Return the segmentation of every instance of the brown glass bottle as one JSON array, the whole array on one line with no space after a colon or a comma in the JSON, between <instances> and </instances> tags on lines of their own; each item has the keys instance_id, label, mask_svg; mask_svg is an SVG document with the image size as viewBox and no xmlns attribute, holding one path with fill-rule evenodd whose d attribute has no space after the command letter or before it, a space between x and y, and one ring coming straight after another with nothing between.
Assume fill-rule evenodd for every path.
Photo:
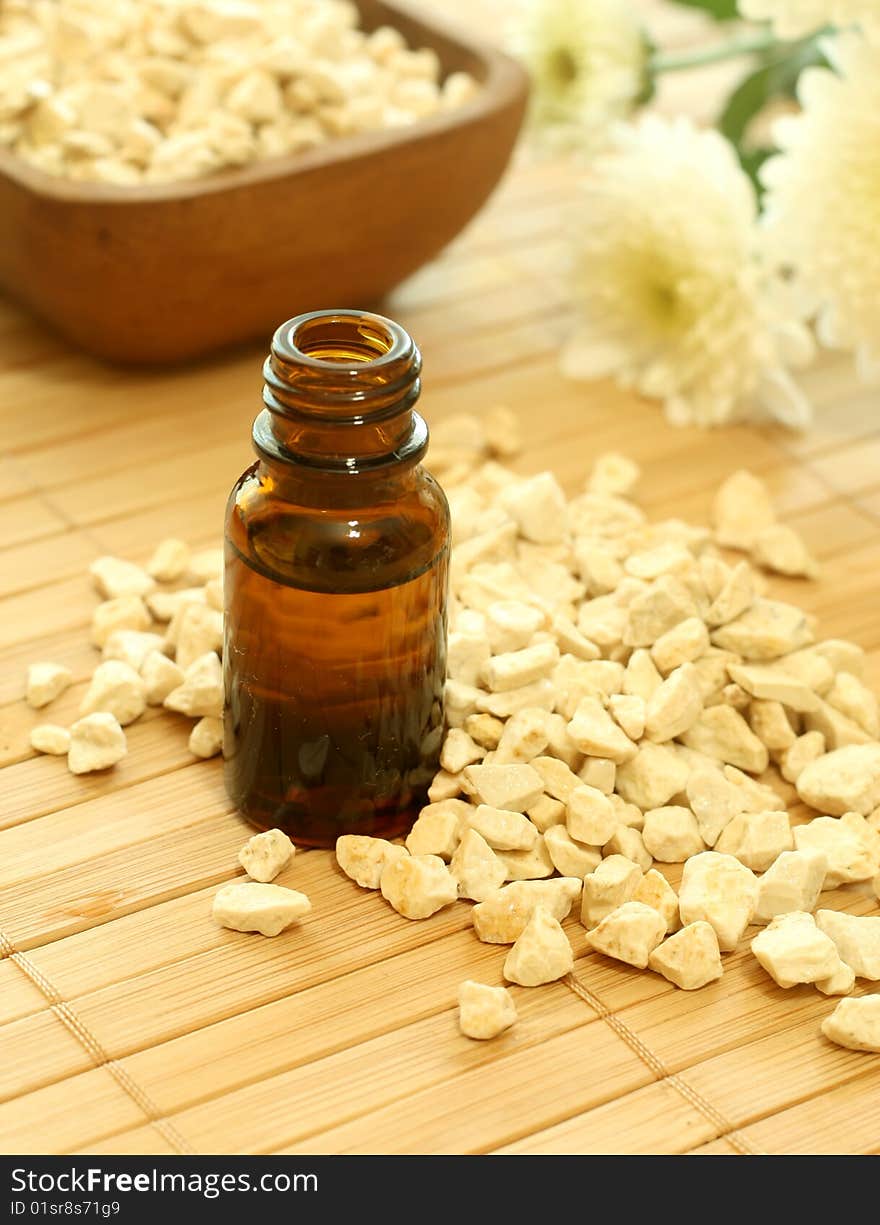
<instances>
[{"instance_id":1,"label":"brown glass bottle","mask_svg":"<svg viewBox=\"0 0 880 1225\"><path fill-rule=\"evenodd\" d=\"M264 409L254 422L253 441L259 458L234 485L226 511L225 768L228 793L242 814L258 828L281 827L302 845L329 846L342 832L394 837L412 824L436 767L442 730L445 667L449 513L444 493L420 464L429 440L425 423L412 409L420 390L420 354L409 335L393 321L362 311L307 313L280 326L264 368Z\"/></svg>"}]
</instances>

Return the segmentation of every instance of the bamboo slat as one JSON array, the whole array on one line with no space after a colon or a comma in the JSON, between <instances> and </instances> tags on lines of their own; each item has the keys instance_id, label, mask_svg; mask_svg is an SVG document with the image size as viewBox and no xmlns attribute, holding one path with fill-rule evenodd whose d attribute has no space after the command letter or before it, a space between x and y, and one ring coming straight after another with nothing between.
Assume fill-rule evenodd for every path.
<instances>
[{"instance_id":1,"label":"bamboo slat","mask_svg":"<svg viewBox=\"0 0 880 1225\"><path fill-rule=\"evenodd\" d=\"M0 460L0 1038L0 1151L120 1153L251 1152L869 1152L880 1146L877 1057L835 1048L818 1029L834 1002L807 988L778 990L744 948L725 959L724 979L694 994L589 952L579 923L568 924L577 959L573 978L538 991L513 988L522 1020L494 1043L470 1043L457 1033L454 994L464 976L499 983L504 950L475 941L466 905L411 924L343 877L326 852L300 852L279 880L309 892L315 910L297 929L272 941L219 929L209 917L214 888L239 874L236 856L247 829L228 809L217 762L193 763L186 746L187 721L154 711L129 729L130 756L109 774L75 779L59 760L33 756L27 738L35 722L73 719L97 654L87 638L96 596L84 570L104 550L143 561L161 536L182 534L201 547L219 541L227 487L250 458L249 428L258 407L262 346L252 345L191 368L156 372L114 369L72 352L11 304L1 303L0 432L8 454ZM853 638L868 649L867 677L880 684L880 627L875 614L880 543L880 435L875 392L860 386L846 357L823 357L803 380L817 408L816 426L802 436L741 426L709 433L670 429L655 405L608 384L576 385L559 376L558 351L572 315L560 227L574 196L574 173L564 161L520 155L491 204L442 257L395 291L385 308L413 330L425 358L424 412L430 424L506 402L518 414L526 446L518 470L552 469L576 493L597 451L623 449L644 466L639 498L650 515L705 523L717 483L742 463L761 473L781 510L824 563L820 582L772 580L769 591L818 615L823 633ZM43 713L22 704L27 663L41 657L70 665L76 684ZM829 904L854 913L877 913L876 897L862 886L833 892ZM688 46L702 27L663 6L672 39ZM502 0L471 0L468 15L487 29ZM673 110L687 92L679 82L661 91L659 106ZM707 114L703 85L694 78L692 110Z\"/></svg>"}]
</instances>

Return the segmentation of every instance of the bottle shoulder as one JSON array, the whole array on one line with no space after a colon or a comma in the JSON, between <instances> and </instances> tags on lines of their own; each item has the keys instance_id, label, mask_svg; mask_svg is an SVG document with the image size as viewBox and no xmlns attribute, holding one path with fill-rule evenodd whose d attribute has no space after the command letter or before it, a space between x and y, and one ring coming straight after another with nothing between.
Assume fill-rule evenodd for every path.
<instances>
[{"instance_id":1,"label":"bottle shoulder","mask_svg":"<svg viewBox=\"0 0 880 1225\"><path fill-rule=\"evenodd\" d=\"M423 572L448 552L450 524L448 504L440 484L420 466L387 481L366 481L357 475L328 482L319 478L286 480L258 462L245 471L234 485L227 505L226 539L245 561L276 581L319 590L353 590L395 585Z\"/></svg>"}]
</instances>

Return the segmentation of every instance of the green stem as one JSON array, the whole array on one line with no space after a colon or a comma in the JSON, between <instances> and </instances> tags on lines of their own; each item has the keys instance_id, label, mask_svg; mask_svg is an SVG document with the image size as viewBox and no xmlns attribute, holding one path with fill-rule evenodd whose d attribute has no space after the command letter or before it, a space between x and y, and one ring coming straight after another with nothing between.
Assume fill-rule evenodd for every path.
<instances>
[{"instance_id":1,"label":"green stem","mask_svg":"<svg viewBox=\"0 0 880 1225\"><path fill-rule=\"evenodd\" d=\"M653 55L651 62L651 68L654 74L687 70L751 54L766 52L776 46L778 41L769 30L757 33L704 49L691 52L675 53L658 52Z\"/></svg>"}]
</instances>

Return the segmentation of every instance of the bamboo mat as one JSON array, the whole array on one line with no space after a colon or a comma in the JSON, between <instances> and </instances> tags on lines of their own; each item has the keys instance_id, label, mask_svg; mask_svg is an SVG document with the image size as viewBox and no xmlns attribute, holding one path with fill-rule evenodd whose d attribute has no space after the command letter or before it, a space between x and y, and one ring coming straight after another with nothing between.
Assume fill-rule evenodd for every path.
<instances>
[{"instance_id":1,"label":"bamboo mat","mask_svg":"<svg viewBox=\"0 0 880 1225\"><path fill-rule=\"evenodd\" d=\"M521 1021L490 1044L469 1042L456 1032L455 989L466 976L498 984L504 950L477 942L464 904L412 924L343 877L327 852L302 852L278 880L310 893L314 913L299 927L272 941L219 929L209 918L213 889L236 875L236 852L248 832L225 801L219 762L194 762L187 751L185 721L153 713L128 729L130 755L110 773L74 778L61 760L32 755L27 733L44 716L21 702L26 663L47 657L70 665L78 681L50 712L62 722L73 716L95 659L86 630L96 598L82 571L101 552L145 559L159 536L185 532L193 543L217 541L227 489L249 459L249 426L259 404L261 345L175 373L111 370L73 352L10 304L1 304L0 429L7 453L0 463L0 1020L0 1151L179 1154L252 1152L767 1153L880 1151L880 1058L835 1048L821 1037L818 1024L834 1005L809 987L779 990L745 950L726 958L723 980L692 994L586 951L584 930L568 923L578 961L567 980L535 991L513 987ZM819 583L773 582L775 592L819 614L823 633L854 638L868 650L871 681L880 682L880 624L876 615L880 553L880 423L877 394L858 385L847 361L827 360L806 379L817 408L817 426L805 437L743 427L704 434L669 429L654 406L605 385L577 387L559 378L554 355L569 323L560 219L573 185L568 166L520 160L492 203L446 255L399 290L387 306L423 346L427 419L507 402L519 415L527 443L521 471L551 467L574 492L597 452L612 446L632 454L646 469L640 499L652 514L704 521L715 486L743 462L766 478L784 513L824 563ZM829 904L858 913L877 912L867 889L839 890Z\"/></svg>"}]
</instances>

